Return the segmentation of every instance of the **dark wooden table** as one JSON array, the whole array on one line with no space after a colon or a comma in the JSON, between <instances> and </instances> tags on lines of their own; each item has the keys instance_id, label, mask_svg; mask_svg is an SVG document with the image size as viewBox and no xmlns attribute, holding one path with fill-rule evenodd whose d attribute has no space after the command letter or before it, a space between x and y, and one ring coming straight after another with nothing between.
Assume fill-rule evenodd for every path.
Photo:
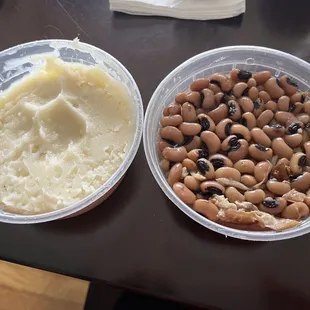
<instances>
[{"instance_id":1,"label":"dark wooden table","mask_svg":"<svg viewBox=\"0 0 310 310\"><path fill-rule=\"evenodd\" d=\"M295 309L310 309L310 235L282 242L258 243L235 240L211 232L189 219L165 197L151 175L141 146L138 154L126 177L116 192L98 208L80 217L45 224L28 226L0 224L0 258L85 279L99 281L182 302L218 309L228 310ZM108 51L122 62L133 75L141 91L146 108L151 95L161 80L174 68L189 57L212 48L237 44L254 44L280 49L310 61L310 2L306 0L247 0L247 14L230 20L205 22L176 20L167 18L130 16L109 12L108 0L2 0L0 12L0 48L4 49L23 42L42 39L59 38L73 39L78 35L81 40Z\"/></svg>"}]
</instances>

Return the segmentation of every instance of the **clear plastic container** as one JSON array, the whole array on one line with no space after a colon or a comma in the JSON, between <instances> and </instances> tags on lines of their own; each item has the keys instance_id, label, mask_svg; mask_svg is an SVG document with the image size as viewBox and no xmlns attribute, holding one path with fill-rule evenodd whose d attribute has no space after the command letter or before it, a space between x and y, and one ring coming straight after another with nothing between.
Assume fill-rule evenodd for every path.
<instances>
[{"instance_id":1,"label":"clear plastic container","mask_svg":"<svg viewBox=\"0 0 310 310\"><path fill-rule=\"evenodd\" d=\"M298 227L280 232L257 232L240 230L226 227L218 224L209 220L197 213L179 199L168 184L165 176L159 166L160 157L157 148L159 137L158 131L160 126L159 122L162 115L163 108L174 101L174 96L178 93L184 91L188 88L192 81L198 78L209 76L216 72L228 73L235 68L247 70L253 72L268 70L276 77L280 77L285 74L287 74L297 81L301 90L305 91L310 89L310 64L298 58L286 53L268 48L253 46L232 46L212 50L199 54L184 62L169 74L159 85L155 91L148 105L145 117L144 134L143 141L146 155L149 166L157 182L163 191L172 202L187 215L197 222L209 229L227 236L242 239L258 241L270 241L286 239L296 237L310 232L310 218L306 219Z\"/></svg>"},{"instance_id":2,"label":"clear plastic container","mask_svg":"<svg viewBox=\"0 0 310 310\"><path fill-rule=\"evenodd\" d=\"M13 82L17 81L37 68L44 62L44 56L49 55L54 55L66 62L80 63L91 66L96 65L100 67L110 74L113 78L124 84L128 90L133 101L133 111L136 122L135 132L131 148L122 164L106 183L98 189L92 194L76 203L59 210L47 213L36 215L19 215L0 211L0 221L8 223L25 224L45 222L76 215L82 214L95 207L109 196L118 186L136 155L142 137L143 121L143 110L142 99L138 88L132 76L122 64L112 56L104 51L88 44L82 43L77 40L42 40L19 45L0 52L0 91L7 89Z\"/></svg>"}]
</instances>

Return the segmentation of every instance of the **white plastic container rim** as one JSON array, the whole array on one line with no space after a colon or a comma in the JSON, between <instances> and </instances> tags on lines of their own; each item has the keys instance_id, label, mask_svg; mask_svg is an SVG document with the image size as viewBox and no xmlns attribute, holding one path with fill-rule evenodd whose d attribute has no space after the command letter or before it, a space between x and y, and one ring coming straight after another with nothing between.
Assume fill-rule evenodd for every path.
<instances>
[{"instance_id":1,"label":"white plastic container rim","mask_svg":"<svg viewBox=\"0 0 310 310\"><path fill-rule=\"evenodd\" d=\"M207 51L192 57L181 64L165 77L156 89L151 98L146 111L145 118L143 141L145 151L148 164L153 175L161 189L170 200L189 217L200 224L213 231L224 235L240 239L255 241L272 241L288 239L303 235L310 232L310 225L304 227L300 226L290 229L278 232L272 231L249 231L230 228L216 223L204 217L195 211L179 199L168 184L167 181L161 173L159 165L152 158L152 146L147 139L149 131L151 130L147 125L149 120L152 116L150 107L156 104L156 98L157 98L161 88L182 68L188 66L193 62L209 56L224 52L237 51L253 51L253 50L265 53L270 53L277 56L286 58L300 66L308 68L310 73L310 64L299 58L287 53L273 49L257 46L244 46L231 46L219 48Z\"/></svg>"},{"instance_id":2,"label":"white plastic container rim","mask_svg":"<svg viewBox=\"0 0 310 310\"><path fill-rule=\"evenodd\" d=\"M94 53L107 59L122 71L135 88L135 93L137 97L136 116L136 128L131 147L126 157L123 162L114 174L99 188L95 192L81 200L65 208L46 213L34 215L23 215L4 212L0 213L0 222L16 224L29 224L46 222L67 217L82 210L102 197L118 183L124 175L130 166L138 150L141 141L143 129L143 117L144 113L143 109L142 98L137 85L131 74L129 72L118 60L108 53L96 47L86 43L80 42L76 42L69 40L38 40L15 46L0 52L0 57L4 55L11 55L20 48L33 47L39 47L48 44L54 47L59 45L59 48L69 48L79 50L80 46L82 53L86 52L93 56ZM100 59L94 57L98 62L99 67L100 65Z\"/></svg>"}]
</instances>

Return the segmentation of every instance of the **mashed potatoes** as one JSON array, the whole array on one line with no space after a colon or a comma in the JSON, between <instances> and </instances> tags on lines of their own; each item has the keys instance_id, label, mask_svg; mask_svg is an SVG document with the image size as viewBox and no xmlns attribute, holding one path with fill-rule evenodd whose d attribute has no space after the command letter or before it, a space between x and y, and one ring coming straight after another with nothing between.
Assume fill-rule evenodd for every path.
<instances>
[{"instance_id":1,"label":"mashed potatoes","mask_svg":"<svg viewBox=\"0 0 310 310\"><path fill-rule=\"evenodd\" d=\"M125 87L113 79L98 67L92 67L80 64L68 64L54 58L47 58L45 66L40 70L28 75L0 95L0 207L9 212L31 214L44 213L65 207L89 195L106 182L122 163L132 143L135 127L132 104L128 93Z\"/></svg>"}]
</instances>

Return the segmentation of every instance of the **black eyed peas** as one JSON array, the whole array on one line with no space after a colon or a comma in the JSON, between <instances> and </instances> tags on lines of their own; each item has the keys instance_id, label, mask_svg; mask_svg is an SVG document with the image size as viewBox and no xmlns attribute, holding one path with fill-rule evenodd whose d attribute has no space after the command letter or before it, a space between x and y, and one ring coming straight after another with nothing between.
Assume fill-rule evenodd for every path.
<instances>
[{"instance_id":1,"label":"black eyed peas","mask_svg":"<svg viewBox=\"0 0 310 310\"><path fill-rule=\"evenodd\" d=\"M286 75L276 78L268 71L253 73L244 70L234 69L229 74L215 73L209 77L203 77L192 82L188 91L176 95L175 100L164 109L160 125L158 149L162 156L160 166L167 177L167 181L179 199L210 220L237 224L242 222L237 213L231 217L222 214L229 209L253 213L257 212L266 213L265 217L287 218L288 226L283 229L297 225L298 221L303 219L309 215L310 201L310 101L307 93L299 91L297 83ZM261 224L263 230L267 227Z\"/></svg>"}]
</instances>

